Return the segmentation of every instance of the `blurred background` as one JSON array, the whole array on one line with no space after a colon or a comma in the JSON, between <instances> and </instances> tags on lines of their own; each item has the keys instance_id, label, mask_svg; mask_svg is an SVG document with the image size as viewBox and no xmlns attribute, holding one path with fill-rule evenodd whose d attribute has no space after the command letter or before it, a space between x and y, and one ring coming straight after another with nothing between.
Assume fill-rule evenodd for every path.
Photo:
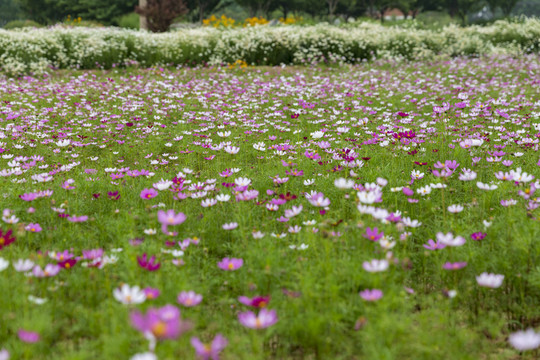
<instances>
[{"instance_id":1,"label":"blurred background","mask_svg":"<svg viewBox=\"0 0 540 360\"><path fill-rule=\"evenodd\" d=\"M148 29L160 32L175 28L205 26L226 27L287 24L308 25L324 22L328 22L338 25L346 22L375 21L391 26L412 23L417 27L438 28L454 23L461 25L475 24L484 25L499 19L523 16L540 16L540 0L0 0L0 28L9 29L31 26L39 27L60 24L68 26L115 26L126 28L138 29L141 25L140 15L163 17L163 25ZM144 20L142 26L146 27Z\"/></svg>"}]
</instances>

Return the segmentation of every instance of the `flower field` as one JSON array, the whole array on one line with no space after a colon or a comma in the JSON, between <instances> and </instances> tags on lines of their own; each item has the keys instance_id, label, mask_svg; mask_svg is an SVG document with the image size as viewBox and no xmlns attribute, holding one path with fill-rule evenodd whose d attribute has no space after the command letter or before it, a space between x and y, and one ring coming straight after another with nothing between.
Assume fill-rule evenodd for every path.
<instances>
[{"instance_id":1,"label":"flower field","mask_svg":"<svg viewBox=\"0 0 540 360\"><path fill-rule=\"evenodd\" d=\"M313 26L252 26L245 28L202 28L181 30L159 34L112 28L75 28L55 27L43 29L28 28L20 30L0 30L0 69L9 74L43 73L55 69L98 69L138 65L144 67L170 65L222 65L242 61L250 65L306 65L320 63L354 64L373 59L384 59L431 60L442 57L493 55L515 55L540 52L540 21L536 17L513 22L500 20L489 26L471 26L462 28L454 25L438 30L429 30L412 27L385 27L378 24L361 22L339 26L324 24Z\"/></svg>"},{"instance_id":2,"label":"flower field","mask_svg":"<svg viewBox=\"0 0 540 360\"><path fill-rule=\"evenodd\" d=\"M0 359L501 359L537 359L540 342L540 215L539 149L540 128L540 59L536 53L404 62L379 60L364 64L329 67L230 67L125 69L54 72L17 78L0 75L0 290Z\"/></svg>"}]
</instances>

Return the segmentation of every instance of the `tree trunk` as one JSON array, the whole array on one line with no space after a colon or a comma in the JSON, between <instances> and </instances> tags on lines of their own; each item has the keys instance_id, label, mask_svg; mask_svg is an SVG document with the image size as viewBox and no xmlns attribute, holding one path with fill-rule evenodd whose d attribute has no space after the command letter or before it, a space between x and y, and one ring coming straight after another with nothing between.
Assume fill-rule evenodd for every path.
<instances>
[{"instance_id":1,"label":"tree trunk","mask_svg":"<svg viewBox=\"0 0 540 360\"><path fill-rule=\"evenodd\" d=\"M139 14L139 24L140 30L148 30L148 25L146 16L145 16ZM146 7L147 3L147 0L139 0L139 6L141 9Z\"/></svg>"}]
</instances>

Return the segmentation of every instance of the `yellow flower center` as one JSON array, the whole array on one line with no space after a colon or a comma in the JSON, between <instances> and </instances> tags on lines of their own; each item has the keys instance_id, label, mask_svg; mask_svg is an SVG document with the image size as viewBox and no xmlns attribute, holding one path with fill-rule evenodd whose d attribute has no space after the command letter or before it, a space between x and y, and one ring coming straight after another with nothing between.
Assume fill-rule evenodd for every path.
<instances>
[{"instance_id":1,"label":"yellow flower center","mask_svg":"<svg viewBox=\"0 0 540 360\"><path fill-rule=\"evenodd\" d=\"M258 317L255 322L255 327L257 328L261 328L262 326L262 325L261 321Z\"/></svg>"},{"instance_id":2,"label":"yellow flower center","mask_svg":"<svg viewBox=\"0 0 540 360\"><path fill-rule=\"evenodd\" d=\"M159 338L160 337L161 337L166 333L167 327L165 323L161 321L160 321L154 325L151 330L154 335Z\"/></svg>"},{"instance_id":3,"label":"yellow flower center","mask_svg":"<svg viewBox=\"0 0 540 360\"><path fill-rule=\"evenodd\" d=\"M235 266L231 263L228 264L228 269L231 269L231 271L234 267Z\"/></svg>"},{"instance_id":4,"label":"yellow flower center","mask_svg":"<svg viewBox=\"0 0 540 360\"><path fill-rule=\"evenodd\" d=\"M5 238L4 237L0 237L0 245L3 245L5 242Z\"/></svg>"}]
</instances>

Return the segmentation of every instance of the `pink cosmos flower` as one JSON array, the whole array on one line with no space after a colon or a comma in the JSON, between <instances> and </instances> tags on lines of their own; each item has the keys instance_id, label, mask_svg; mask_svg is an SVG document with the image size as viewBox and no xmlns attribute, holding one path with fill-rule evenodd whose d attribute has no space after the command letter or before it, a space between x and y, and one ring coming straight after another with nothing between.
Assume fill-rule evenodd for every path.
<instances>
[{"instance_id":1,"label":"pink cosmos flower","mask_svg":"<svg viewBox=\"0 0 540 360\"><path fill-rule=\"evenodd\" d=\"M222 261L218 263L218 267L222 269L222 270L229 271L237 270L239 268L243 266L243 259L237 258L223 258Z\"/></svg>"},{"instance_id":2,"label":"pink cosmos flower","mask_svg":"<svg viewBox=\"0 0 540 360\"><path fill-rule=\"evenodd\" d=\"M383 297L383 293L381 290L377 289L367 289L365 290L360 292L359 294L364 300L369 301L374 301L378 300Z\"/></svg>"},{"instance_id":3,"label":"pink cosmos flower","mask_svg":"<svg viewBox=\"0 0 540 360\"><path fill-rule=\"evenodd\" d=\"M374 227L372 230L370 227L366 227L366 232L362 235L367 239L375 242L382 238L384 234L381 230L381 232L379 232L377 227Z\"/></svg>"},{"instance_id":4,"label":"pink cosmos flower","mask_svg":"<svg viewBox=\"0 0 540 360\"><path fill-rule=\"evenodd\" d=\"M130 315L132 326L144 334L151 334L156 340L175 339L183 333L191 328L191 324L182 320L180 317L180 313L179 309L172 305L168 304L160 308L150 308L145 315L137 311L133 311Z\"/></svg>"},{"instance_id":5,"label":"pink cosmos flower","mask_svg":"<svg viewBox=\"0 0 540 360\"><path fill-rule=\"evenodd\" d=\"M159 209L157 216L158 216L158 220L162 225L162 230L166 235L168 232L168 226L173 225L177 225L182 224L186 219L186 215L180 211L177 215L174 210L175 209L171 209L166 211L160 210Z\"/></svg>"},{"instance_id":6,"label":"pink cosmos flower","mask_svg":"<svg viewBox=\"0 0 540 360\"><path fill-rule=\"evenodd\" d=\"M192 307L198 305L202 300L202 295L198 294L193 291L186 292L182 291L178 296L177 299L178 303L184 306L188 307Z\"/></svg>"},{"instance_id":7,"label":"pink cosmos flower","mask_svg":"<svg viewBox=\"0 0 540 360\"><path fill-rule=\"evenodd\" d=\"M195 350L197 355L203 360L208 360L210 359L215 360L219 360L219 353L226 347L228 343L227 339L218 333L209 345L204 344L196 337L191 338L191 343Z\"/></svg>"},{"instance_id":8,"label":"pink cosmos flower","mask_svg":"<svg viewBox=\"0 0 540 360\"><path fill-rule=\"evenodd\" d=\"M439 242L438 241L436 242L431 239L429 239L428 242L428 244L423 244L423 247L429 250L437 250L442 249L446 247L446 245Z\"/></svg>"},{"instance_id":9,"label":"pink cosmos flower","mask_svg":"<svg viewBox=\"0 0 540 360\"><path fill-rule=\"evenodd\" d=\"M39 265L35 266L32 271L33 276L40 278L45 277L51 277L55 276L60 272L61 268L59 265L55 264L47 264L43 270Z\"/></svg>"},{"instance_id":10,"label":"pink cosmos flower","mask_svg":"<svg viewBox=\"0 0 540 360\"><path fill-rule=\"evenodd\" d=\"M456 262L454 263L448 262L443 265L443 269L448 270L458 270L464 268L466 265L467 267L467 262Z\"/></svg>"},{"instance_id":11,"label":"pink cosmos flower","mask_svg":"<svg viewBox=\"0 0 540 360\"><path fill-rule=\"evenodd\" d=\"M155 288L148 287L144 289L143 290L147 300L148 298L149 300L157 298L160 294L160 290Z\"/></svg>"},{"instance_id":12,"label":"pink cosmos flower","mask_svg":"<svg viewBox=\"0 0 540 360\"><path fill-rule=\"evenodd\" d=\"M277 315L275 310L262 309L257 316L251 311L239 313L238 316L239 322L243 325L249 328L256 329L261 329L266 328L275 324L278 320Z\"/></svg>"},{"instance_id":13,"label":"pink cosmos flower","mask_svg":"<svg viewBox=\"0 0 540 360\"><path fill-rule=\"evenodd\" d=\"M39 341L40 337L39 333L35 332L27 331L23 329L19 329L17 333L20 340L26 343L35 343Z\"/></svg>"},{"instance_id":14,"label":"pink cosmos flower","mask_svg":"<svg viewBox=\"0 0 540 360\"><path fill-rule=\"evenodd\" d=\"M84 222L88 220L88 216L84 215L82 216L68 216L67 219L68 221L73 222Z\"/></svg>"},{"instance_id":15,"label":"pink cosmos flower","mask_svg":"<svg viewBox=\"0 0 540 360\"><path fill-rule=\"evenodd\" d=\"M33 232L41 232L42 230L41 226L37 223L29 223L25 228L26 231Z\"/></svg>"},{"instance_id":16,"label":"pink cosmos flower","mask_svg":"<svg viewBox=\"0 0 540 360\"><path fill-rule=\"evenodd\" d=\"M158 195L158 191L153 188L148 189L146 188L142 190L140 194L140 197L145 200L154 198L155 197Z\"/></svg>"}]
</instances>

